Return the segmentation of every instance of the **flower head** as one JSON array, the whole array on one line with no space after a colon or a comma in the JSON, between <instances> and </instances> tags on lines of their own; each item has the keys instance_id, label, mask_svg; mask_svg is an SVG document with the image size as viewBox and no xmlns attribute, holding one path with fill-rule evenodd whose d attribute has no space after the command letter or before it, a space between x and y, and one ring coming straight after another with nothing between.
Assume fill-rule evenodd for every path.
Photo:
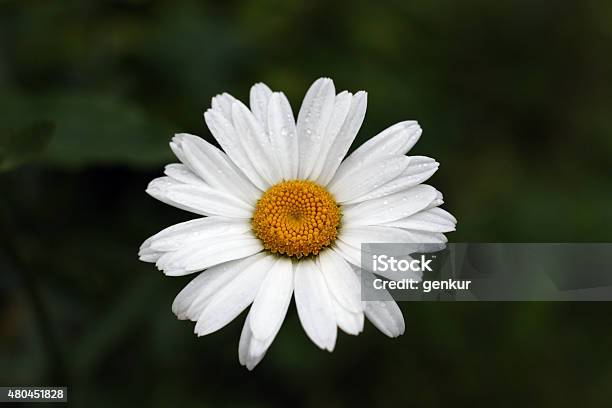
<instances>
[{"instance_id":1,"label":"flower head","mask_svg":"<svg viewBox=\"0 0 612 408\"><path fill-rule=\"evenodd\" d=\"M289 102L282 92L272 92L265 84L257 84L251 88L249 108L228 94L217 95L204 115L207 126L223 151L194 135L177 134L169 145L181 163L166 165L165 176L153 180L146 189L149 194L163 202L202 216L165 229L143 242L139 253L141 261L154 262L166 275L177 276L200 272L176 297L172 308L178 318L196 321L195 331L200 337L220 329L250 306L239 343L239 361L250 369L259 363L280 329L292 297L294 296L300 321L309 338L320 348L333 351L338 327L353 336L363 331L364 315L387 336L396 337L404 332L404 319L395 301L360 301L360 245L364 242L445 243L444 233L455 230L456 219L441 208L443 194L423 183L438 169L438 162L425 156L405 156L422 134L416 121L400 122L379 133L345 158L365 116L366 92L337 92L331 79L320 78L309 88L295 122Z\"/></svg>"}]
</instances>

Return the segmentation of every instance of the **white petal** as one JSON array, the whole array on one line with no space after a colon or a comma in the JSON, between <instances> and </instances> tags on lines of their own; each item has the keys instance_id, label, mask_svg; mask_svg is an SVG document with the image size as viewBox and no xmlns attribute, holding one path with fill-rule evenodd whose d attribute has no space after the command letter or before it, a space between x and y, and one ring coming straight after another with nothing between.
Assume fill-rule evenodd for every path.
<instances>
[{"instance_id":1,"label":"white petal","mask_svg":"<svg viewBox=\"0 0 612 408\"><path fill-rule=\"evenodd\" d=\"M347 226L342 229L339 239L356 248L361 248L361 243L413 243L417 244L428 243L442 243L447 242L443 234L425 233L417 231L410 231L398 228L379 226Z\"/></svg>"},{"instance_id":2,"label":"white petal","mask_svg":"<svg viewBox=\"0 0 612 408\"><path fill-rule=\"evenodd\" d=\"M231 120L228 120L220 111L213 109L208 109L204 115L207 126L219 144L232 161L256 187L263 191L270 187L270 183L264 179L251 162L248 155L243 146Z\"/></svg>"},{"instance_id":3,"label":"white petal","mask_svg":"<svg viewBox=\"0 0 612 408\"><path fill-rule=\"evenodd\" d=\"M274 92L270 98L268 109L268 120L269 134L273 150L281 168L283 178L287 180L298 178L299 156L297 134L295 122L291 107L285 95L279 92Z\"/></svg>"},{"instance_id":4,"label":"white petal","mask_svg":"<svg viewBox=\"0 0 612 408\"><path fill-rule=\"evenodd\" d=\"M190 168L195 172L211 187L241 199L247 203L254 205L261 193L240 171L223 152L201 138L193 135L182 134L181 144L185 157L188 162Z\"/></svg>"},{"instance_id":5,"label":"white petal","mask_svg":"<svg viewBox=\"0 0 612 408\"><path fill-rule=\"evenodd\" d=\"M363 331L364 321L364 314L361 310L357 313L351 312L342 307L338 302L334 300L333 303L336 320L338 327L348 334L357 335Z\"/></svg>"},{"instance_id":6,"label":"white petal","mask_svg":"<svg viewBox=\"0 0 612 408\"><path fill-rule=\"evenodd\" d=\"M360 283L353 271L346 261L332 250L321 251L317 260L330 292L335 300L344 308L351 312L356 313L361 312L360 289Z\"/></svg>"},{"instance_id":7,"label":"white petal","mask_svg":"<svg viewBox=\"0 0 612 408\"><path fill-rule=\"evenodd\" d=\"M236 259L240 259L261 252L263 248L261 241L250 234L242 235L231 235L220 238L211 238L205 241L199 242L185 246L175 251L166 253L157 260L156 266L167 275L172 276L179 276L199 271L221 263Z\"/></svg>"},{"instance_id":8,"label":"white petal","mask_svg":"<svg viewBox=\"0 0 612 408\"><path fill-rule=\"evenodd\" d=\"M275 159L274 153L268 135L261 124L244 104L238 101L233 104L232 111L232 116L235 128L240 136L240 142L251 163L258 173L271 185L275 184L281 180L279 164Z\"/></svg>"},{"instance_id":9,"label":"white petal","mask_svg":"<svg viewBox=\"0 0 612 408\"><path fill-rule=\"evenodd\" d=\"M167 204L201 215L219 215L228 217L243 218L251 218L254 210L253 206L248 204L241 200L205 185L200 184L196 185L183 184L169 177L160 177L151 181L147 188L146 192L155 198Z\"/></svg>"},{"instance_id":10,"label":"white petal","mask_svg":"<svg viewBox=\"0 0 612 408\"><path fill-rule=\"evenodd\" d=\"M410 156L408 166L399 176L383 185L368 192L354 199L348 201L343 204L353 204L377 198L384 197L402 191L407 190L420 184L427 180L437 171L439 164L433 159L421 156Z\"/></svg>"},{"instance_id":11,"label":"white petal","mask_svg":"<svg viewBox=\"0 0 612 408\"><path fill-rule=\"evenodd\" d=\"M223 93L212 98L212 102L211 105L213 109L219 111L225 119L231 123L232 121L231 115L232 105L236 100L233 96L227 93Z\"/></svg>"},{"instance_id":12,"label":"white petal","mask_svg":"<svg viewBox=\"0 0 612 408\"><path fill-rule=\"evenodd\" d=\"M272 92L268 86L263 83L257 83L251 87L250 94L250 109L255 117L259 120L264 130L268 130L268 105Z\"/></svg>"},{"instance_id":13,"label":"white petal","mask_svg":"<svg viewBox=\"0 0 612 408\"><path fill-rule=\"evenodd\" d=\"M203 308L207 305L209 300L217 291L220 288L240 273L252 260L248 258L236 260L217 265L202 272L187 285L181 291L176 297L172 305L172 311L179 319L183 320L188 319L193 321L197 321Z\"/></svg>"},{"instance_id":14,"label":"white petal","mask_svg":"<svg viewBox=\"0 0 612 408\"><path fill-rule=\"evenodd\" d=\"M239 360L241 364L247 367L247 369L252 370L263 358L267 350L273 341L281 326L282 320L278 323L278 325L272 336L264 340L260 340L254 337L250 326L251 312L248 313L241 335L239 345Z\"/></svg>"},{"instance_id":15,"label":"white petal","mask_svg":"<svg viewBox=\"0 0 612 408\"><path fill-rule=\"evenodd\" d=\"M332 145L325 160L325 164L317 181L320 184L326 186L332 178L349 149L355 138L364 120L367 106L367 93L363 91L359 91L352 97L350 109L346 119Z\"/></svg>"},{"instance_id":16,"label":"white petal","mask_svg":"<svg viewBox=\"0 0 612 408\"><path fill-rule=\"evenodd\" d=\"M381 158L390 155L405 155L414 145L418 140L422 132L421 128L416 121L404 121L396 124L386 129L363 144L341 163L336 174L336 178L342 177L357 170L367 162L379 160Z\"/></svg>"},{"instance_id":17,"label":"white petal","mask_svg":"<svg viewBox=\"0 0 612 408\"><path fill-rule=\"evenodd\" d=\"M396 337L404 333L405 329L405 325L402 313L400 309L395 301L364 301L364 308L367 318L382 332L389 337Z\"/></svg>"},{"instance_id":18,"label":"white petal","mask_svg":"<svg viewBox=\"0 0 612 408\"><path fill-rule=\"evenodd\" d=\"M177 140L175 140L176 136L175 136L169 144L171 149L177 158L183 163L187 161L184 154L181 145L180 147Z\"/></svg>"},{"instance_id":19,"label":"white petal","mask_svg":"<svg viewBox=\"0 0 612 408\"><path fill-rule=\"evenodd\" d=\"M366 194L389 182L399 176L408 166L410 162L409 158L405 156L390 156L385 159L368 163L349 176L339 179L334 178L328 188L339 203L344 203L353 200Z\"/></svg>"},{"instance_id":20,"label":"white petal","mask_svg":"<svg viewBox=\"0 0 612 408\"><path fill-rule=\"evenodd\" d=\"M249 220L231 218L216 216L200 218L176 224L167 228L152 236L148 242L148 246L155 251L165 252L177 250L186 245L211 239L229 235L240 235L248 232L251 228Z\"/></svg>"},{"instance_id":21,"label":"white petal","mask_svg":"<svg viewBox=\"0 0 612 408\"><path fill-rule=\"evenodd\" d=\"M254 337L260 340L266 340L275 334L283 321L290 303L293 291L293 266L291 260L287 258L280 257L264 279L257 294L250 312L250 324Z\"/></svg>"},{"instance_id":22,"label":"white petal","mask_svg":"<svg viewBox=\"0 0 612 408\"><path fill-rule=\"evenodd\" d=\"M274 266L275 258L267 254L262 254L253 259L253 263L249 265L233 279L217 291L217 292L210 300L202 312L195 327L195 332L200 336L206 335L222 328L236 317L252 303L263 280L268 272Z\"/></svg>"},{"instance_id":23,"label":"white petal","mask_svg":"<svg viewBox=\"0 0 612 408\"><path fill-rule=\"evenodd\" d=\"M439 163L435 161L435 159L424 156L409 156L411 160L411 163L401 176L404 177L412 177L415 179L419 179L418 183L422 182L429 178L437 169L439 167Z\"/></svg>"},{"instance_id":24,"label":"white petal","mask_svg":"<svg viewBox=\"0 0 612 408\"><path fill-rule=\"evenodd\" d=\"M324 167L330 150L344 123L351 107L352 94L346 91L344 91L335 96L333 112L325 132L325 136L321 139L321 146L319 156L312 171L309 176L309 179L316 180L319 178Z\"/></svg>"},{"instance_id":25,"label":"white petal","mask_svg":"<svg viewBox=\"0 0 612 408\"><path fill-rule=\"evenodd\" d=\"M257 361L258 364L260 357L258 356L263 356L267 350L274 339L280 328L282 324L282 319L275 328L271 336L263 340L259 339L253 335L250 342L248 352L247 354Z\"/></svg>"},{"instance_id":26,"label":"white petal","mask_svg":"<svg viewBox=\"0 0 612 408\"><path fill-rule=\"evenodd\" d=\"M299 149L299 165L298 178L303 179L307 179L319 158L322 140L333 112L335 96L335 89L332 80L328 78L320 78L312 84L306 94L299 112L297 122L297 129Z\"/></svg>"},{"instance_id":27,"label":"white petal","mask_svg":"<svg viewBox=\"0 0 612 408\"><path fill-rule=\"evenodd\" d=\"M250 328L250 311L248 312L241 334L239 341L239 348L238 353L239 357L239 361L241 365L247 365L247 354L248 350L252 337L252 332ZM254 367L258 362L253 365ZM250 371L252 368L249 368Z\"/></svg>"},{"instance_id":28,"label":"white petal","mask_svg":"<svg viewBox=\"0 0 612 408\"><path fill-rule=\"evenodd\" d=\"M430 209L428 210L432 210L431 213L436 215L436 216L441 218L446 219L450 222L456 225L457 224L457 220L452 214L445 210L444 209L435 207L435 209L428 208Z\"/></svg>"},{"instance_id":29,"label":"white petal","mask_svg":"<svg viewBox=\"0 0 612 408\"><path fill-rule=\"evenodd\" d=\"M444 234L435 232L404 229L401 229L409 234L403 239L407 239L409 238L411 243L428 244L437 244L435 245L425 245L416 247L419 251L426 252L433 252L441 250L445 248L445 244L449 241Z\"/></svg>"},{"instance_id":30,"label":"white petal","mask_svg":"<svg viewBox=\"0 0 612 408\"><path fill-rule=\"evenodd\" d=\"M166 166L164 172L167 176L179 182L186 184L192 184L196 185L201 184L207 185L204 181L184 164L173 163Z\"/></svg>"},{"instance_id":31,"label":"white petal","mask_svg":"<svg viewBox=\"0 0 612 408\"><path fill-rule=\"evenodd\" d=\"M149 262L154 263L164 254L163 252L155 251L150 248L151 238L146 239L141 245L139 249L138 255L140 260L144 262Z\"/></svg>"},{"instance_id":32,"label":"white petal","mask_svg":"<svg viewBox=\"0 0 612 408\"><path fill-rule=\"evenodd\" d=\"M455 230L456 220L451 214L444 210L436 207L422 211L407 217L384 224L385 226L398 227L413 230L441 233L453 231Z\"/></svg>"},{"instance_id":33,"label":"white petal","mask_svg":"<svg viewBox=\"0 0 612 408\"><path fill-rule=\"evenodd\" d=\"M361 266L361 250L350 245L338 238L334 244L334 247L331 249L334 251L350 264Z\"/></svg>"},{"instance_id":34,"label":"white petal","mask_svg":"<svg viewBox=\"0 0 612 408\"><path fill-rule=\"evenodd\" d=\"M437 192L433 187L426 185L419 185L409 190L397 193L384 197L367 201L359 204L347 206L343 207L343 221L344 225L375 225L393 221L409 216L425 208L437 198Z\"/></svg>"},{"instance_id":35,"label":"white petal","mask_svg":"<svg viewBox=\"0 0 612 408\"><path fill-rule=\"evenodd\" d=\"M331 296L321 272L315 263L309 259L303 259L298 262L296 267L295 274L294 291L296 304L300 321L307 335L318 347L332 351L335 345L337 329Z\"/></svg>"},{"instance_id":36,"label":"white petal","mask_svg":"<svg viewBox=\"0 0 612 408\"><path fill-rule=\"evenodd\" d=\"M436 190L436 197L425 209L435 208L444 204L443 196L441 192Z\"/></svg>"},{"instance_id":37,"label":"white petal","mask_svg":"<svg viewBox=\"0 0 612 408\"><path fill-rule=\"evenodd\" d=\"M351 264L358 266L362 265L361 264L361 253L359 248L356 248L348 244L340 239L337 239L334 244L333 250L344 259Z\"/></svg>"}]
</instances>

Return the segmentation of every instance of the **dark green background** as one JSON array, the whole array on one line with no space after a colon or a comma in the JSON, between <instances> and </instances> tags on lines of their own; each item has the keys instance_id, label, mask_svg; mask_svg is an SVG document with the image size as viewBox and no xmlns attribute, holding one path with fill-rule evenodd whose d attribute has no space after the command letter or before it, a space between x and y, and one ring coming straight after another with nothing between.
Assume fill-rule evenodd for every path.
<instances>
[{"instance_id":1,"label":"dark green background","mask_svg":"<svg viewBox=\"0 0 612 408\"><path fill-rule=\"evenodd\" d=\"M237 349L243 317L213 335L196 339L191 323L178 321L169 309L174 296L191 277L165 278L154 266L137 261L139 243L162 228L193 216L149 198L143 191L151 179L162 174L164 164L174 161L167 143L174 132L190 132L210 138L201 118L213 95L225 91L247 101L249 86L259 80L287 94L296 112L308 85L319 76L332 76L338 89L369 90L369 109L356 145L397 121L417 118L425 131L413 153L435 157L442 165L430 182L445 193L446 208L460 220L451 241L526 242L610 241L612 186L612 2L602 1L428 1L402 2L308 1L206 2L184 1L20 1L0 1L0 169L0 326L0 385L68 385L71 405L87 407L134 406L251 406L286 405L319 407L368 404L384 406L608 406L612 397L612 305L606 303L574 304L534 303L402 303L407 331L400 339L389 340L368 323L359 338L340 334L334 354L318 350L301 330L294 307L263 362L251 373L238 364Z\"/></svg>"}]
</instances>

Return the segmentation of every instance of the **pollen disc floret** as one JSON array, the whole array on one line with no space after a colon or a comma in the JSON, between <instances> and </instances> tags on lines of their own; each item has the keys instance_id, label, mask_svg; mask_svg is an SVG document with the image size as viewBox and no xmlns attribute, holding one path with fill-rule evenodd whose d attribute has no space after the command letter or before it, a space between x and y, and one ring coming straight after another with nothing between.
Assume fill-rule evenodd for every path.
<instances>
[{"instance_id":1,"label":"pollen disc floret","mask_svg":"<svg viewBox=\"0 0 612 408\"><path fill-rule=\"evenodd\" d=\"M330 245L337 236L340 219L339 207L330 193L323 187L311 181L303 180L292 180L279 183L271 187L266 191L258 202L255 209L252 223L255 234L263 243L265 248L274 253L279 253L289 256L300 257L318 254L322 248Z\"/></svg>"}]
</instances>

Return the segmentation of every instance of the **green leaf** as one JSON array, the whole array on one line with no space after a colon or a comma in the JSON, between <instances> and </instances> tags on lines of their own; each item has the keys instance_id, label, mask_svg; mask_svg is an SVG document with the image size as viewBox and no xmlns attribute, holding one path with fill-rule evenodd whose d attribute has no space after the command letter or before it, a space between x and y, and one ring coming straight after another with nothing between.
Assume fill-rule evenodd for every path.
<instances>
[{"instance_id":1,"label":"green leaf","mask_svg":"<svg viewBox=\"0 0 612 408\"><path fill-rule=\"evenodd\" d=\"M42 104L42 111L57 123L56 134L46 154L47 161L54 165L65 167L80 167L90 165L124 165L136 167L146 167L166 162L172 157L168 144L172 135L171 127L167 122L150 116L138 105L117 97L98 93L80 93L76 94L62 94L46 98Z\"/></svg>"},{"instance_id":2,"label":"green leaf","mask_svg":"<svg viewBox=\"0 0 612 408\"><path fill-rule=\"evenodd\" d=\"M0 162L3 169L23 160L4 158L4 154L10 154L14 151L22 152L29 147L36 147L42 150L48 144L40 160L45 163L58 168L71 169L100 165L118 165L141 168L156 167L171 160L173 156L168 145L174 130L168 121L153 115L136 102L120 96L97 92L63 92L40 95L12 91L0 95L0 111L5 113L0 124ZM28 144L29 137L14 134L14 129L30 129L27 125L33 123L37 124L48 123L47 119L52 119L55 128L50 142L40 135L41 139ZM29 133L46 128L41 125Z\"/></svg>"},{"instance_id":3,"label":"green leaf","mask_svg":"<svg viewBox=\"0 0 612 408\"><path fill-rule=\"evenodd\" d=\"M0 172L10 170L16 167L39 157L44 153L51 140L55 125L49 121L42 120L36 122L17 131L5 131L0 134Z\"/></svg>"}]
</instances>

